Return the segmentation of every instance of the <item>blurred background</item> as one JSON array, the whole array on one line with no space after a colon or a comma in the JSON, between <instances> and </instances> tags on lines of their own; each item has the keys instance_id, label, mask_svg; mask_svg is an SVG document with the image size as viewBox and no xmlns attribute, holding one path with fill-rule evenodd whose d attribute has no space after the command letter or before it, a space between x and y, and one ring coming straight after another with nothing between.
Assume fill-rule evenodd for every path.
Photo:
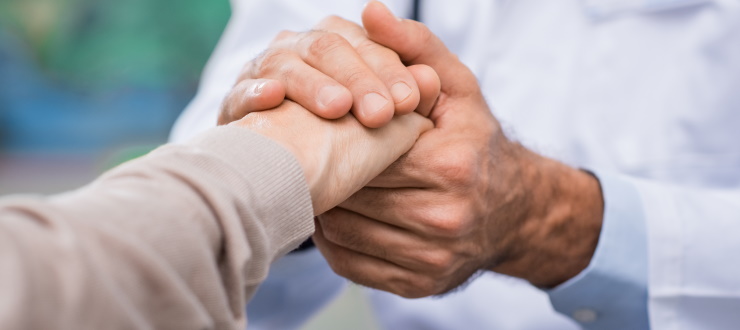
<instances>
[{"instance_id":1,"label":"blurred background","mask_svg":"<svg viewBox=\"0 0 740 330\"><path fill-rule=\"evenodd\" d=\"M108 168L141 155L165 142L173 122L195 93L200 74L230 16L229 0L126 0L0 0L0 194L27 193L57 193L84 185ZM352 286L328 308L306 325L303 329L377 329L369 306L357 287Z\"/></svg>"},{"instance_id":2,"label":"blurred background","mask_svg":"<svg viewBox=\"0 0 740 330\"><path fill-rule=\"evenodd\" d=\"M137 156L166 141L168 132L177 116L195 93L200 73L226 24L230 13L228 0L180 0L176 2L163 0L1 0L0 5L0 144L0 193L51 193L71 189L89 181L103 170L123 160Z\"/></svg>"}]
</instances>

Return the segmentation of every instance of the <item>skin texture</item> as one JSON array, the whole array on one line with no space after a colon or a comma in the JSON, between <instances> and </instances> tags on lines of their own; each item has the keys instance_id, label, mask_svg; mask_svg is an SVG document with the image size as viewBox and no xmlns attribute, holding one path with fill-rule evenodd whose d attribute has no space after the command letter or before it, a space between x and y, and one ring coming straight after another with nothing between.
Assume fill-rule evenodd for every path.
<instances>
[{"instance_id":1,"label":"skin texture","mask_svg":"<svg viewBox=\"0 0 740 330\"><path fill-rule=\"evenodd\" d=\"M367 39L364 31L360 26L337 17L332 16L325 19L310 31L300 33L288 31L281 32L261 55L246 64L233 90L225 99L219 119L219 124L225 124L242 117L250 112L276 107L285 98L295 101L323 118L332 119L340 118L350 111L367 127L376 128L387 124L393 116L407 114L416 110L426 116L430 111L439 88L439 80L431 69L423 65L407 67L402 63L396 53ZM421 95L431 95L425 99Z\"/></svg>"},{"instance_id":2,"label":"skin texture","mask_svg":"<svg viewBox=\"0 0 740 330\"><path fill-rule=\"evenodd\" d=\"M441 92L435 102L429 102L422 91L421 103L434 105L429 115L436 126L421 136L411 150L338 207L319 216L314 241L336 273L361 284L413 298L442 294L455 288L482 269L524 278L539 287L553 287L575 276L588 265L595 249L602 224L603 200L598 180L592 175L539 155L508 139L487 106L474 75L421 23L396 18L380 2L370 1L363 13L364 34L339 30L356 31L359 26L330 17L333 32L350 40L336 43L368 49L370 40L398 55L372 61L399 61L410 68L423 65L433 69L439 77ZM289 83L301 86L316 82L313 77ZM386 51L366 54L362 59L387 55Z\"/></svg>"},{"instance_id":3,"label":"skin texture","mask_svg":"<svg viewBox=\"0 0 740 330\"><path fill-rule=\"evenodd\" d=\"M432 127L432 122L417 113L397 117L382 128L370 129L361 124L350 114L335 120L328 120L317 116L293 102L286 101L274 110L252 113L230 124L250 129L275 141L291 151L301 165L310 190L315 214L320 214L337 205L369 182L403 154L409 150L420 135Z\"/></svg>"}]
</instances>

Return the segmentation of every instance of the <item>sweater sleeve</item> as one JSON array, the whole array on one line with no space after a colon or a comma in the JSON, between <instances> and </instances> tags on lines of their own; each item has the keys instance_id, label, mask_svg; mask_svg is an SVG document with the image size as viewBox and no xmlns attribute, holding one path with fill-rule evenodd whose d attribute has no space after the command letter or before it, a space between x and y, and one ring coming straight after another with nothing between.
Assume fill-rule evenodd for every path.
<instances>
[{"instance_id":1,"label":"sweater sleeve","mask_svg":"<svg viewBox=\"0 0 740 330\"><path fill-rule=\"evenodd\" d=\"M51 197L5 197L0 202L0 329L243 329L246 325L244 306L267 275L270 264L311 235L314 229L311 199L301 167L290 153L271 140L242 128L220 127L207 132L184 145L168 145L110 171L92 183L78 190Z\"/></svg>"}]
</instances>

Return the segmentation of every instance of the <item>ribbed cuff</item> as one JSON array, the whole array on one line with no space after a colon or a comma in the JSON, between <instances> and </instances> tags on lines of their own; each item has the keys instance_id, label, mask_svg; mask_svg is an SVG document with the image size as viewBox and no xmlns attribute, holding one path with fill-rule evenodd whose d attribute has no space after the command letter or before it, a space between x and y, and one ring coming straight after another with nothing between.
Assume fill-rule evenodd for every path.
<instances>
[{"instance_id":1,"label":"ribbed cuff","mask_svg":"<svg viewBox=\"0 0 740 330\"><path fill-rule=\"evenodd\" d=\"M276 142L248 129L230 126L223 126L208 131L194 138L187 144L217 157L233 167L239 175L233 178L226 178L226 181L235 184L234 191L237 195L238 200L250 200L259 195L259 202L246 212L259 215L259 219L265 219L264 227L271 243L272 251L278 252L272 258L281 256L295 248L314 232L314 228L312 203L309 189L302 169L296 158L288 151Z\"/></svg>"}]
</instances>

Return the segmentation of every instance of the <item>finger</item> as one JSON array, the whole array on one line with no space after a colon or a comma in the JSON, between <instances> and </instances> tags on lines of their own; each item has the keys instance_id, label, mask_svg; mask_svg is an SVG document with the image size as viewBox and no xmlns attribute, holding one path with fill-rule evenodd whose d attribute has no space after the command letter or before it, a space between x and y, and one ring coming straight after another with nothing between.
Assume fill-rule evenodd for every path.
<instances>
[{"instance_id":1,"label":"finger","mask_svg":"<svg viewBox=\"0 0 740 330\"><path fill-rule=\"evenodd\" d=\"M385 146L380 154L375 156L387 160L382 168L373 177L377 176L381 172L400 157L409 151L421 135L433 128L432 122L428 119L416 113L412 113L407 115L397 117L386 126L378 130L370 130L366 131L369 137L382 141ZM357 150L361 152L368 152L365 150Z\"/></svg>"},{"instance_id":2,"label":"finger","mask_svg":"<svg viewBox=\"0 0 740 330\"><path fill-rule=\"evenodd\" d=\"M347 87L353 95L353 101L352 112L362 124L368 127L375 128L380 127L388 123L394 115L395 107L390 93L385 85L365 62L348 41L339 35L334 33L323 31L310 31L305 33L299 38L294 46L298 48L301 58L308 64L332 78L342 85Z\"/></svg>"},{"instance_id":3,"label":"finger","mask_svg":"<svg viewBox=\"0 0 740 330\"><path fill-rule=\"evenodd\" d=\"M445 183L442 178L438 173L431 171L425 169L429 166L441 162L438 160L440 144L433 141L445 141L441 139L449 139L444 130L435 127L428 131L424 132L424 136L415 143L412 149L390 165L380 174L367 184L370 187L383 188L431 188L440 186Z\"/></svg>"},{"instance_id":4,"label":"finger","mask_svg":"<svg viewBox=\"0 0 740 330\"><path fill-rule=\"evenodd\" d=\"M437 37L422 23L412 20L400 20L390 12L386 6L377 1L370 1L366 6L362 15L363 25L367 31L369 39L389 48L398 53L402 60L408 64L426 64L433 68L439 76L442 83L441 87L444 92L452 94L466 94L477 90L477 83L472 72L463 64L459 60L456 55L449 51L442 41Z\"/></svg>"},{"instance_id":5,"label":"finger","mask_svg":"<svg viewBox=\"0 0 740 330\"><path fill-rule=\"evenodd\" d=\"M276 107L281 104L285 97L285 90L279 81L268 79L248 79L238 82L224 100L218 120L218 125L224 125L241 118L254 111L260 111L270 109Z\"/></svg>"},{"instance_id":6,"label":"finger","mask_svg":"<svg viewBox=\"0 0 740 330\"><path fill-rule=\"evenodd\" d=\"M430 188L435 185L427 179L428 173L419 170L412 165L417 163L415 160L418 153L413 149L404 154L395 161L369 182L366 186L377 188Z\"/></svg>"},{"instance_id":7,"label":"finger","mask_svg":"<svg viewBox=\"0 0 740 330\"><path fill-rule=\"evenodd\" d=\"M339 207L396 227L402 228L421 235L432 237L443 237L449 230L445 226L449 212L446 201L447 197L443 194L427 189L404 188L400 189L369 188L365 187L338 205Z\"/></svg>"},{"instance_id":8,"label":"finger","mask_svg":"<svg viewBox=\"0 0 740 330\"><path fill-rule=\"evenodd\" d=\"M354 212L339 208L335 208L318 217L324 238L333 243L351 250L388 261L403 268L419 272L440 271L448 269L451 262L452 256L446 251L429 244L430 240L424 237L413 234L407 230L374 220Z\"/></svg>"},{"instance_id":9,"label":"finger","mask_svg":"<svg viewBox=\"0 0 740 330\"><path fill-rule=\"evenodd\" d=\"M246 66L241 79L248 79L257 77L278 80L285 90L285 96L289 99L308 109L315 114L326 119L334 119L339 118L347 114L352 106L353 98L351 92L334 79L307 64L303 60L293 53L277 49L273 49L265 52Z\"/></svg>"},{"instance_id":10,"label":"finger","mask_svg":"<svg viewBox=\"0 0 740 330\"><path fill-rule=\"evenodd\" d=\"M415 274L410 271L384 260L371 256L356 252L332 243L323 236L321 225L317 221L316 231L312 237L316 246L325 257L331 268L339 275L361 285L394 293L409 298L417 298L425 296L413 289L424 281L429 281Z\"/></svg>"},{"instance_id":11,"label":"finger","mask_svg":"<svg viewBox=\"0 0 740 330\"><path fill-rule=\"evenodd\" d=\"M408 67L409 72L410 72L419 86L420 94L420 100L415 111L426 117L430 115L431 111L440 95L441 85L440 79L436 72L431 67L421 64L419 65L413 65Z\"/></svg>"},{"instance_id":12,"label":"finger","mask_svg":"<svg viewBox=\"0 0 740 330\"><path fill-rule=\"evenodd\" d=\"M317 25L317 29L333 32L343 37L353 46L364 61L385 85L390 92L394 102L396 114L406 114L416 110L420 97L420 91L412 74L401 61L398 55L389 49L369 40L363 28L355 23L336 16L330 16Z\"/></svg>"}]
</instances>

